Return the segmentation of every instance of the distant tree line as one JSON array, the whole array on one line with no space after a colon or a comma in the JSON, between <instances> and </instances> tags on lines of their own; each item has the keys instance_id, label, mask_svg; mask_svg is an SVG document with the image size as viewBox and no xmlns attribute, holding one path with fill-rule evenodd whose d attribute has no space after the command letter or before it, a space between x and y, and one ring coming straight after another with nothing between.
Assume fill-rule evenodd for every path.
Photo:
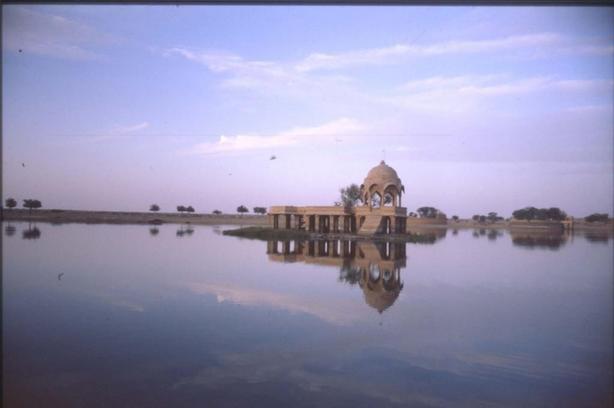
<instances>
[{"instance_id":1,"label":"distant tree line","mask_svg":"<svg viewBox=\"0 0 614 408\"><path fill-rule=\"evenodd\" d=\"M253 210L254 213L259 214L266 214L267 210L265 207L254 207Z\"/></svg>"},{"instance_id":2,"label":"distant tree line","mask_svg":"<svg viewBox=\"0 0 614 408\"><path fill-rule=\"evenodd\" d=\"M442 216L445 217L445 214L436 208L427 206L419 207L416 211L420 218L437 218ZM410 215L412 214L414 213L410 213Z\"/></svg>"},{"instance_id":3,"label":"distant tree line","mask_svg":"<svg viewBox=\"0 0 614 408\"><path fill-rule=\"evenodd\" d=\"M13 198L7 198L5 201L5 205L6 207L11 209L17 206L17 201Z\"/></svg>"},{"instance_id":4,"label":"distant tree line","mask_svg":"<svg viewBox=\"0 0 614 408\"><path fill-rule=\"evenodd\" d=\"M37 209L42 207L42 203L40 200L36 199L24 199L23 202L23 207L29 209L30 211L33 209ZM12 209L16 207L17 205L17 201L13 198L7 198L5 201L5 207Z\"/></svg>"},{"instance_id":5,"label":"distant tree line","mask_svg":"<svg viewBox=\"0 0 614 408\"><path fill-rule=\"evenodd\" d=\"M538 220L542 221L546 220L559 221L563 221L567 217L566 213L557 207L545 208L526 207L515 211L512 214L515 219L522 220Z\"/></svg>"},{"instance_id":6,"label":"distant tree line","mask_svg":"<svg viewBox=\"0 0 614 408\"><path fill-rule=\"evenodd\" d=\"M473 215L472 219L477 222L484 223L488 222L493 223L498 221L502 221L504 218L500 216L498 216L497 212L489 212L488 215L478 215L480 214Z\"/></svg>"},{"instance_id":7,"label":"distant tree line","mask_svg":"<svg viewBox=\"0 0 614 408\"><path fill-rule=\"evenodd\" d=\"M192 213L196 210L191 206L177 205L177 211L181 213L185 212ZM253 207L253 212L256 214L266 214L267 210L266 207ZM245 205L240 205L237 209L237 213L246 213L250 211ZM160 211L160 206L156 204L152 204L149 209L149 211L156 212ZM9 199L5 202L7 203L6 207L13 208L9 204L14 207L16 205L16 201L13 205L13 202L8 201L13 199ZM212 211L213 214L218 215L222 214L222 211L216 209Z\"/></svg>"},{"instance_id":8,"label":"distant tree line","mask_svg":"<svg viewBox=\"0 0 614 408\"><path fill-rule=\"evenodd\" d=\"M191 213L195 212L194 208L191 206L186 206L188 207L181 205L177 206L177 211L181 213L186 212Z\"/></svg>"},{"instance_id":9,"label":"distant tree line","mask_svg":"<svg viewBox=\"0 0 614 408\"><path fill-rule=\"evenodd\" d=\"M594 222L608 222L609 218L609 214L605 213L595 213L585 217L584 220L591 223Z\"/></svg>"}]
</instances>

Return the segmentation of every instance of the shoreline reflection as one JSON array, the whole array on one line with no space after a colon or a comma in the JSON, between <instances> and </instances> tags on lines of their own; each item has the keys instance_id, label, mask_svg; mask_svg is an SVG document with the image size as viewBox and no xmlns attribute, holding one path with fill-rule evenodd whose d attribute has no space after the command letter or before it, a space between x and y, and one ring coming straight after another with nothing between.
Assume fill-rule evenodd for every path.
<instances>
[{"instance_id":1,"label":"shoreline reflection","mask_svg":"<svg viewBox=\"0 0 614 408\"><path fill-rule=\"evenodd\" d=\"M559 250L561 246L565 245L571 237L571 233L564 231L518 231L512 230L510 233L513 245L530 249L534 249L535 248L540 249Z\"/></svg>"}]
</instances>

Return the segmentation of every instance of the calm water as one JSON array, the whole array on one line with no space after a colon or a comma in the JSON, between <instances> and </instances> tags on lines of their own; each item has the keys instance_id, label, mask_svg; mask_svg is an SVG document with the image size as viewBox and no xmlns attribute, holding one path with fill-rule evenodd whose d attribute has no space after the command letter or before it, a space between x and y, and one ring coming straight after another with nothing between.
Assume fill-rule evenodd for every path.
<instances>
[{"instance_id":1,"label":"calm water","mask_svg":"<svg viewBox=\"0 0 614 408\"><path fill-rule=\"evenodd\" d=\"M262 407L509 406L611 406L613 396L612 305L613 285L612 240L598 236L581 237L515 236L500 232L464 230L431 239L431 243L379 246L372 243L271 243L221 236L221 227L77 225L3 223L3 288L4 406L155 407L184 406Z\"/></svg>"}]
</instances>

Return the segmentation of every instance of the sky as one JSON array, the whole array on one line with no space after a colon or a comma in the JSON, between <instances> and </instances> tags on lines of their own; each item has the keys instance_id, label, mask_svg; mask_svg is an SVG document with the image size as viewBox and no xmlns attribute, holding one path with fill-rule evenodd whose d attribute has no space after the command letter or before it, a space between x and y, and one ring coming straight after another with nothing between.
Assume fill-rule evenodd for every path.
<instances>
[{"instance_id":1,"label":"sky","mask_svg":"<svg viewBox=\"0 0 614 408\"><path fill-rule=\"evenodd\" d=\"M614 8L585 7L267 6L2 5L2 198L40 198L44 208L144 211L155 202L165 211L174 211L177 205L191 205L199 212L236 212L237 206L330 205L339 200L339 189L351 183L361 184L368 171L382 160L396 169L406 189L403 204L410 212L421 206L435 206L449 215L470 216L494 211L504 216L523 206L559 207L575 217L597 212L613 213Z\"/></svg>"}]
</instances>

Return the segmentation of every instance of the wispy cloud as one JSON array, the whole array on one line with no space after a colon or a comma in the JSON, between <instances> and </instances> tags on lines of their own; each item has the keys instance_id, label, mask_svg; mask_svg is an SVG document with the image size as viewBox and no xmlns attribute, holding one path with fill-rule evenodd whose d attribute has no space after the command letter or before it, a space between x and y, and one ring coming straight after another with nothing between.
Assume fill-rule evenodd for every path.
<instances>
[{"instance_id":1,"label":"wispy cloud","mask_svg":"<svg viewBox=\"0 0 614 408\"><path fill-rule=\"evenodd\" d=\"M144 130L150 127L149 122L143 122L131 125L116 126L105 132L100 133L92 137L87 138L87 141L92 142L96 142L109 140L121 138L129 136L140 133L143 129Z\"/></svg>"},{"instance_id":2,"label":"wispy cloud","mask_svg":"<svg viewBox=\"0 0 614 408\"><path fill-rule=\"evenodd\" d=\"M353 309L350 303L341 301L326 305L313 302L309 299L298 296L279 293L265 290L248 288L233 287L225 285L219 285L193 282L187 284L188 288L195 293L202 294L210 294L215 295L219 303L227 302L249 306L266 306L286 310L293 313L304 313L315 316L327 322L342 325L352 323L361 319L356 313L351 312Z\"/></svg>"},{"instance_id":3,"label":"wispy cloud","mask_svg":"<svg viewBox=\"0 0 614 408\"><path fill-rule=\"evenodd\" d=\"M492 103L493 98L499 98L509 96L527 95L538 92L549 92L606 94L614 91L614 81L596 79L592 80L578 79L570 80L547 77L510 78L505 75L485 75L481 76L456 76L446 77L438 76L409 81L399 86L394 92L374 99L382 103L409 109L429 110L464 111L473 108L479 101L486 100Z\"/></svg>"},{"instance_id":4,"label":"wispy cloud","mask_svg":"<svg viewBox=\"0 0 614 408\"><path fill-rule=\"evenodd\" d=\"M256 91L265 92L269 95L290 95L304 97L309 95L316 96L325 93L329 94L334 91L347 91L347 84L352 80L346 76L338 75L316 76L307 74L296 69L291 62L256 60L249 60L235 54L224 52L217 52L201 51L183 47L174 47L163 52L164 56L178 55L204 66L211 72L225 76L221 82L221 86L228 89L247 89Z\"/></svg>"},{"instance_id":5,"label":"wispy cloud","mask_svg":"<svg viewBox=\"0 0 614 408\"><path fill-rule=\"evenodd\" d=\"M570 43L570 40L559 34L546 32L533 34L516 35L493 39L468 40L452 41L421 45L399 44L378 48L358 50L334 54L318 53L313 53L295 65L296 69L301 72L319 70L329 70L347 68L355 66L398 63L404 58L435 57L443 55L489 53L517 50L527 50L533 54L540 49L546 49L552 53L596 54L605 55L614 53L614 46L608 44Z\"/></svg>"},{"instance_id":6,"label":"wispy cloud","mask_svg":"<svg viewBox=\"0 0 614 408\"><path fill-rule=\"evenodd\" d=\"M517 35L494 39L471 40L442 42L422 45L400 44L379 48L359 50L335 54L313 53L296 65L298 71L311 71L321 69L338 69L361 65L372 65L398 62L401 57L425 57L452 54L461 54L493 52L524 48L532 48L551 45L561 41L561 36L554 33L537 33L539 34Z\"/></svg>"},{"instance_id":7,"label":"wispy cloud","mask_svg":"<svg viewBox=\"0 0 614 408\"><path fill-rule=\"evenodd\" d=\"M614 114L614 106L611 104L607 105L585 105L573 106L565 109L566 111L571 113L588 114L599 113L603 114L604 113L612 115Z\"/></svg>"},{"instance_id":8,"label":"wispy cloud","mask_svg":"<svg viewBox=\"0 0 614 408\"><path fill-rule=\"evenodd\" d=\"M149 127L149 123L145 121L134 125L124 126L118 126L114 128L111 132L112 133L118 135L137 132L138 131L143 130Z\"/></svg>"},{"instance_id":9,"label":"wispy cloud","mask_svg":"<svg viewBox=\"0 0 614 408\"><path fill-rule=\"evenodd\" d=\"M215 154L250 151L265 149L303 145L308 143L312 144L317 143L328 143L333 144L337 138L344 136L356 136L361 134L365 131L365 126L356 120L349 118L342 118L313 127L297 127L271 135L249 134L242 134L231 136L221 136L217 142L211 143L202 143L195 146L191 149L191 153L206 154Z\"/></svg>"},{"instance_id":10,"label":"wispy cloud","mask_svg":"<svg viewBox=\"0 0 614 408\"><path fill-rule=\"evenodd\" d=\"M560 36L552 33L512 36L498 39L467 41L456 41L426 45L417 45L399 44L379 48L351 51L335 54L313 53L298 61L282 61L248 60L236 54L225 52L202 51L184 47L174 47L162 52L166 56L179 55L189 60L204 65L212 72L231 75L222 82L222 86L238 88L265 88L282 87L287 90L300 87L304 90L352 82L350 77L344 76L321 76L309 75L312 71L323 70L332 70L364 65L372 65L401 62L404 57L423 57L450 54L488 52L519 48L530 48L547 45L557 41Z\"/></svg>"},{"instance_id":11,"label":"wispy cloud","mask_svg":"<svg viewBox=\"0 0 614 408\"><path fill-rule=\"evenodd\" d=\"M242 89L261 92L274 97L281 95L301 98L302 102L310 98L319 103L330 101L337 106L353 106L361 109L368 104L379 103L392 104L399 108L436 109L443 106L440 101L454 96L474 98L517 95L546 90L597 90L612 87L607 81L585 80L564 80L546 77L509 78L505 75L493 75L442 77L434 77L410 81L397 88L381 89L375 94L362 88L358 79L339 74L340 70L351 67L384 64L402 64L410 57L419 58L442 55L526 51L532 55L564 52L587 53L612 52L611 46L582 43L579 39L573 42L560 34L545 32L535 34L515 35L491 39L449 41L422 45L400 44L378 48L349 51L335 54L313 53L302 59L290 61L249 60L233 53L200 51L183 47L170 48L163 53L167 56L178 55L203 65L212 73L222 75L221 86L230 89ZM454 100L454 110L465 110L471 107L471 100L466 103Z\"/></svg>"},{"instance_id":12,"label":"wispy cloud","mask_svg":"<svg viewBox=\"0 0 614 408\"><path fill-rule=\"evenodd\" d=\"M77 60L97 60L104 59L103 55L93 50L94 46L115 41L114 37L99 32L88 25L57 15L43 13L22 7L11 6L3 8L3 48L12 51L16 51L59 58Z\"/></svg>"}]
</instances>

